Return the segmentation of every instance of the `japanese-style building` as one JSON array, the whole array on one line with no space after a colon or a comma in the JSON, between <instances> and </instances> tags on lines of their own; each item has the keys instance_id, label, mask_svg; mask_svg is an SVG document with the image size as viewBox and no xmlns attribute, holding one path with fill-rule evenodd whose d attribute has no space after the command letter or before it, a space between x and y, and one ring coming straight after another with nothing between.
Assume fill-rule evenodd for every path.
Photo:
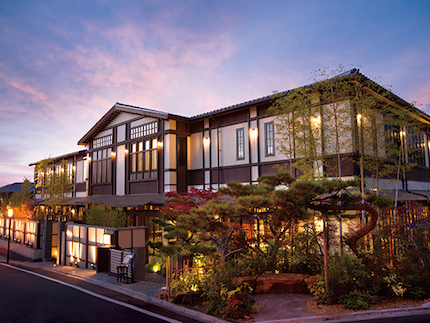
<instances>
[{"instance_id":1,"label":"japanese-style building","mask_svg":"<svg viewBox=\"0 0 430 323\"><path fill-rule=\"evenodd\" d=\"M267 111L274 101L273 94L260 98L191 117L180 116L160 111L117 103L79 140L78 144L85 146L85 150L54 158L58 163L64 160L73 173L74 189L69 205L82 208L91 204L103 204L107 206L126 208L131 225L150 225L145 219L154 215L165 200L165 193L171 191L188 191L191 187L217 189L228 182L235 181L247 184L255 184L260 175L277 173L277 165L284 166L288 164L289 158L278 150L277 118ZM402 162L414 161L415 167L402 177L399 189L399 200L419 200L427 202L430 188L429 131L430 117L392 93L382 97L378 91L387 91L373 82L367 93L397 109L408 110L421 124L420 131L412 137L415 148L413 160L406 149L403 153ZM353 130L343 135L351 141L349 151L343 151L342 178L347 179L360 176L362 171L356 161L358 147L353 143L357 132ZM369 82L368 78L355 69L341 75L346 80L353 77L355 82ZM391 194L396 185L384 179L387 192ZM351 104L351 122L355 124L357 112ZM329 168L324 176L334 177ZM44 193L38 190L38 199ZM38 179L35 173L36 188ZM395 179L396 173L390 178Z\"/></svg>"}]
</instances>

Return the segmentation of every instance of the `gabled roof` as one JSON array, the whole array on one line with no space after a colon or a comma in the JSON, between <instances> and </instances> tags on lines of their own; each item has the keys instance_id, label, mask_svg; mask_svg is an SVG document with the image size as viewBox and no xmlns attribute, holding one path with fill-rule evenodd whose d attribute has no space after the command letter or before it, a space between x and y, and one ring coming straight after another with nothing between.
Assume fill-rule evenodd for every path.
<instances>
[{"instance_id":1,"label":"gabled roof","mask_svg":"<svg viewBox=\"0 0 430 323\"><path fill-rule=\"evenodd\" d=\"M0 193L12 193L19 192L21 191L22 183L18 182L15 183L6 185L2 187L0 187ZM33 183L30 183L29 191L32 191L33 189Z\"/></svg>"},{"instance_id":2,"label":"gabled roof","mask_svg":"<svg viewBox=\"0 0 430 323\"><path fill-rule=\"evenodd\" d=\"M78 151L58 156L52 157L47 158L52 161L56 161L64 159L67 159L74 156L79 155L85 156L87 152L87 150L86 149ZM38 164L38 162L32 162L34 163L30 163L29 166L34 166Z\"/></svg>"},{"instance_id":3,"label":"gabled roof","mask_svg":"<svg viewBox=\"0 0 430 323\"><path fill-rule=\"evenodd\" d=\"M117 102L88 132L78 141L78 145L84 145L88 143L101 131L121 113L124 112L144 116L163 119L167 119L171 115L164 112L123 104Z\"/></svg>"},{"instance_id":4,"label":"gabled roof","mask_svg":"<svg viewBox=\"0 0 430 323\"><path fill-rule=\"evenodd\" d=\"M370 79L361 73L359 69L355 69L355 68L333 77L332 80L344 80L348 79L357 81L365 85L372 94L379 96L379 98L386 101L388 96L389 98L390 104L394 104L398 108L402 109L406 108L413 113L416 114L417 119L425 123L430 124L430 116L425 113L385 88ZM208 112L191 117L190 120L193 120L233 111L243 107L256 104L274 99L274 95L269 95L263 97L230 106ZM277 96L286 94L296 89L291 89L286 91L276 93ZM313 88L314 83L302 87L300 88ZM380 93L389 94L387 97L380 95Z\"/></svg>"},{"instance_id":5,"label":"gabled roof","mask_svg":"<svg viewBox=\"0 0 430 323\"><path fill-rule=\"evenodd\" d=\"M269 101L275 98L273 94L266 96L208 112L190 117L186 117L149 109L123 104L117 102L78 142L79 145L84 145L88 143L113 120L122 112L132 113L138 115L164 119L172 118L192 121L237 110L247 106ZM430 125L430 116L383 87L362 74L359 69L352 69L331 78L334 80L348 80L360 82L368 91L382 100L387 101L391 104L400 109L407 109L415 115L418 120ZM276 93L277 96L289 93L295 89L285 91ZM312 88L316 83L302 86L301 88ZM389 94L387 97L381 94Z\"/></svg>"}]
</instances>

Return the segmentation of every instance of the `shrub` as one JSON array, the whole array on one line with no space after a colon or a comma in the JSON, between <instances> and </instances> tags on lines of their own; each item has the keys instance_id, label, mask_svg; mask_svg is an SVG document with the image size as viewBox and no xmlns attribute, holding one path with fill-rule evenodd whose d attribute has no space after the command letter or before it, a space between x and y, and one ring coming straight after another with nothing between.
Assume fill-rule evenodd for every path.
<instances>
[{"instance_id":1,"label":"shrub","mask_svg":"<svg viewBox=\"0 0 430 323\"><path fill-rule=\"evenodd\" d=\"M370 294L366 291L360 291L356 289L345 295L341 295L339 298L339 302L344 305L344 308L349 309L357 310L360 309L365 309L369 308L369 303L371 299Z\"/></svg>"},{"instance_id":2,"label":"shrub","mask_svg":"<svg viewBox=\"0 0 430 323\"><path fill-rule=\"evenodd\" d=\"M350 308L366 308L370 299L369 295L372 288L372 282L370 278L372 275L362 262L354 256L349 254L344 253L343 255L336 254L329 258L329 290L325 291L325 283L322 277L312 286L310 290L316 297L318 303L332 304L337 303L341 303ZM357 295L357 300L355 303L352 299Z\"/></svg>"}]
</instances>

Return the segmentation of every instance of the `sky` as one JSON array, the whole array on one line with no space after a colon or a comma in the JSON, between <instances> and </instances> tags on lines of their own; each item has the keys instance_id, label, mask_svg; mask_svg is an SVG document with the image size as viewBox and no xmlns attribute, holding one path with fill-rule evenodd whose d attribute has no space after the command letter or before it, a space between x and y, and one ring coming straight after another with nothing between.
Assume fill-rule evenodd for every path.
<instances>
[{"instance_id":1,"label":"sky","mask_svg":"<svg viewBox=\"0 0 430 323\"><path fill-rule=\"evenodd\" d=\"M311 83L316 70L323 68L334 70L341 64L347 69L360 68L360 72L409 102L415 102L418 108L430 114L430 1L363 0L359 1L316 1L184 0L88 1L0 0L0 186L22 181L24 177L33 180L33 168L28 165L43 159L86 149L76 144L116 102L186 116L192 116L251 100Z\"/></svg>"}]
</instances>

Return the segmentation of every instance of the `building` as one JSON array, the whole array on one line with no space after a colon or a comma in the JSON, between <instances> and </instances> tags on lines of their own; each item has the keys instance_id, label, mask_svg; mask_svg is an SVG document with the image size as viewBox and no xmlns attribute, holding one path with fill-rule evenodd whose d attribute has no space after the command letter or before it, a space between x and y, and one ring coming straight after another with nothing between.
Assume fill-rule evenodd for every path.
<instances>
[{"instance_id":1,"label":"building","mask_svg":"<svg viewBox=\"0 0 430 323\"><path fill-rule=\"evenodd\" d=\"M130 225L150 225L148 218L158 215L157 208L165 202L164 193L171 191L187 191L192 187L217 189L231 180L254 185L260 175L277 173L279 165L288 168L290 158L278 150L278 119L267 111L274 101L274 95L264 97L199 115L188 117L117 103L79 140L78 144L85 146L86 150L54 158L57 162L64 159L71 168L76 187L68 204L85 207L91 204L104 204L108 206L126 208L130 218ZM341 75L343 81L355 81L366 89L366 94L395 109L407 111L420 125L418 132L410 133L401 152L403 164L414 162L414 167L401 175L399 200L428 200L430 186L429 133L430 117L424 113L370 80L355 69ZM342 151L342 168L341 177L346 179L363 176L370 182L373 174L360 168L359 159L360 148L355 140L359 134L361 116L351 102L345 100L341 103L348 107L351 130L343 135L349 143ZM332 167L336 163L334 154L325 154L326 164L323 173L325 177L335 177ZM397 178L395 173L380 179L386 189L385 193L393 195L396 184L389 181ZM384 130L390 130L394 137L398 138L404 130L392 128L386 123ZM318 117L324 118L326 108L330 108L330 102L326 102ZM324 140L325 132L321 130L320 140ZM379 114L378 119L384 121L384 116ZM384 157L383 148L379 154Z\"/></svg>"}]
</instances>

